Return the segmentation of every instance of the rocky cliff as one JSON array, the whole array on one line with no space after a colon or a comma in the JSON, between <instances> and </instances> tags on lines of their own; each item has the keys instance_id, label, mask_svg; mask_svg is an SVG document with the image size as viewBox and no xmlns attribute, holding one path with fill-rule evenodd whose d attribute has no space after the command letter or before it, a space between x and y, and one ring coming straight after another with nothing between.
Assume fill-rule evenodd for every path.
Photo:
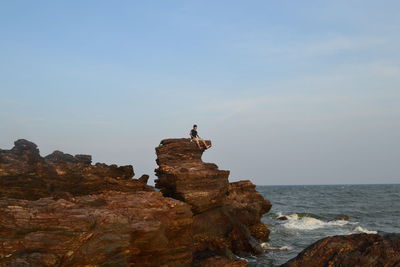
<instances>
[{"instance_id":1,"label":"rocky cliff","mask_svg":"<svg viewBox=\"0 0 400 267\"><path fill-rule=\"evenodd\" d=\"M228 184L229 171L220 171L215 164L205 163L201 160L202 151L186 139L167 139L157 148L158 176L157 185L161 192L145 184L149 176L145 175L138 179L133 179L133 167L99 164L92 165L90 155L71 155L56 151L45 157L41 156L36 145L26 140L17 140L12 150L0 150L0 266L190 266L247 266L245 261L237 259L234 253L260 253L259 241L268 239L268 230L260 221L261 215L269 210L270 204L259 195L249 180Z\"/></svg>"},{"instance_id":2,"label":"rocky cliff","mask_svg":"<svg viewBox=\"0 0 400 267\"><path fill-rule=\"evenodd\" d=\"M70 155L57 151L45 157L41 157L36 145L26 140L17 140L12 150L0 150L0 266L161 266L191 266L193 243L191 230L193 219L189 205L170 198L166 198L144 183L146 176L138 180L131 178L134 174L132 166L121 166L101 164L92 165L90 155Z\"/></svg>"},{"instance_id":3,"label":"rocky cliff","mask_svg":"<svg viewBox=\"0 0 400 267\"><path fill-rule=\"evenodd\" d=\"M300 267L305 266L309 267L332 266L372 267L391 267L400 266L400 234L353 234L351 235L327 237L316 242L304 250L295 258L282 265L282 267Z\"/></svg>"},{"instance_id":4,"label":"rocky cliff","mask_svg":"<svg viewBox=\"0 0 400 267\"><path fill-rule=\"evenodd\" d=\"M271 204L266 200L255 190L255 186L249 181L242 181L229 184L228 177L230 171L219 170L217 165L210 163L205 163L200 159L204 151L200 149L188 139L167 139L162 141L156 149L158 167L155 172L157 176L156 185L165 196L180 200L190 205L194 215L192 229L195 246L194 255L195 259L202 259L216 255L222 255L233 260L234 254L241 255L263 253L259 241L264 241L268 239L269 232L266 226L260 222L261 216L271 208Z\"/></svg>"}]
</instances>

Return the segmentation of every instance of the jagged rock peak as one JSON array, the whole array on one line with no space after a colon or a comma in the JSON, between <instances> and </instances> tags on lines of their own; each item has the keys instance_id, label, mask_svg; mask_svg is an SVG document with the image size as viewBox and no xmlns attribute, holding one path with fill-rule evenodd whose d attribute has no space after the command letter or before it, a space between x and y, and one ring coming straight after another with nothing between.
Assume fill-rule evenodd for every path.
<instances>
[{"instance_id":1,"label":"jagged rock peak","mask_svg":"<svg viewBox=\"0 0 400 267\"><path fill-rule=\"evenodd\" d=\"M70 194L73 196L100 193L107 190L114 190L123 192L143 190L146 191L152 191L155 189L133 178L134 174L132 165L121 166L98 163L91 165L91 156L78 154L74 156L59 151L55 151L51 154L43 158L39 155L39 150L35 143L22 139L15 141L15 146L10 150L0 150L0 197L5 197L34 200L43 197L47 197L57 195L66 195Z\"/></svg>"},{"instance_id":2,"label":"jagged rock peak","mask_svg":"<svg viewBox=\"0 0 400 267\"><path fill-rule=\"evenodd\" d=\"M74 156L57 150L52 153L46 156L45 159L46 161L55 163L66 162L76 163L80 162L81 163L90 165L92 162L92 156L90 155L85 155L79 154Z\"/></svg>"},{"instance_id":3,"label":"jagged rock peak","mask_svg":"<svg viewBox=\"0 0 400 267\"><path fill-rule=\"evenodd\" d=\"M39 151L37 148L37 145L32 142L29 141L25 139L20 139L14 142L14 148L11 150L15 151L19 151L28 150L40 152Z\"/></svg>"}]
</instances>

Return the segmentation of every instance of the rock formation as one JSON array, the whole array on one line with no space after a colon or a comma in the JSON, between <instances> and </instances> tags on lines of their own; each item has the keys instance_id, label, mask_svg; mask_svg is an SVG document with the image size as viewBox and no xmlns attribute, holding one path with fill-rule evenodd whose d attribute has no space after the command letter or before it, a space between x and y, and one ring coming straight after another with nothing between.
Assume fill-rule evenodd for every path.
<instances>
[{"instance_id":1,"label":"rock formation","mask_svg":"<svg viewBox=\"0 0 400 267\"><path fill-rule=\"evenodd\" d=\"M35 144L25 140L17 140L12 150L0 150L0 266L156 266L164 265L173 266L191 266L193 243L191 230L193 218L189 205L170 198L166 198L145 183L149 176L143 175L140 181L132 178L134 174L132 166L121 166L101 164L91 165L91 156L79 155L74 156L57 151L45 157L41 157Z\"/></svg>"},{"instance_id":2,"label":"rock formation","mask_svg":"<svg viewBox=\"0 0 400 267\"><path fill-rule=\"evenodd\" d=\"M261 217L271 209L271 203L263 198L256 190L256 186L248 180L242 180L244 181L233 182L229 184L228 196L225 200L225 205L231 214L241 223L249 228L252 236L261 241L267 241L269 236L270 231L265 224L261 222Z\"/></svg>"},{"instance_id":3,"label":"rock formation","mask_svg":"<svg viewBox=\"0 0 400 267\"><path fill-rule=\"evenodd\" d=\"M309 267L332 266L372 267L391 267L400 266L400 234L352 234L352 235L328 237L318 241L305 249L298 256L281 266L284 267L298 267L305 266Z\"/></svg>"},{"instance_id":4,"label":"rock formation","mask_svg":"<svg viewBox=\"0 0 400 267\"><path fill-rule=\"evenodd\" d=\"M210 163L204 163L201 159L204 150L199 149L196 144L187 139L164 139L156 149L158 167L155 172L157 176L156 187L160 189L164 196L171 197L183 201L191 206L193 214L193 236L195 244L194 258L202 260L217 255L221 255L234 260L234 253L239 255L248 254L257 254L263 252L259 241L264 241L268 239L269 231L265 225L260 222L261 216L271 208L271 204L267 201L255 190L255 186L249 181L242 181L229 184L228 178L229 171L219 170L217 165Z\"/></svg>"},{"instance_id":5,"label":"rock formation","mask_svg":"<svg viewBox=\"0 0 400 267\"><path fill-rule=\"evenodd\" d=\"M148 175L143 175L138 179L133 179L133 167L99 164L92 165L90 155L71 155L56 151L45 157L41 156L36 145L26 140L17 140L12 150L0 150L0 266L138 266L149 267L162 266L177 267L200 266L246 266L246 262L238 259L234 254L261 253L259 242L268 238L269 231L260 221L261 216L271 207L255 190L255 186L248 180L229 184L228 179L229 171L222 171L214 164L202 162L201 157L203 151L186 139L167 139L157 149L159 167L156 172L158 176L157 186L162 192L156 192L154 188L147 185Z\"/></svg>"},{"instance_id":6,"label":"rock formation","mask_svg":"<svg viewBox=\"0 0 400 267\"><path fill-rule=\"evenodd\" d=\"M122 192L145 191L154 191L154 189L137 180L132 178L134 174L133 167L129 165L119 167L115 165L109 166L105 164L98 163L95 165L91 165L91 156L87 155L77 155L73 156L59 151L56 151L44 158L40 156L39 151L34 143L22 139L15 142L15 146L10 150L0 150L0 197L35 200L44 197L69 194L73 196L87 195L93 193L99 193L105 190L114 190Z\"/></svg>"},{"instance_id":7,"label":"rock formation","mask_svg":"<svg viewBox=\"0 0 400 267\"><path fill-rule=\"evenodd\" d=\"M0 266L161 266L165 264L169 266L190 266L192 259L191 246L192 248L191 232L192 216L189 206L179 201L165 198L158 192L138 192L134 194L111 191L99 194L75 197L70 200L47 198L32 201L17 199L0 199Z\"/></svg>"}]
</instances>

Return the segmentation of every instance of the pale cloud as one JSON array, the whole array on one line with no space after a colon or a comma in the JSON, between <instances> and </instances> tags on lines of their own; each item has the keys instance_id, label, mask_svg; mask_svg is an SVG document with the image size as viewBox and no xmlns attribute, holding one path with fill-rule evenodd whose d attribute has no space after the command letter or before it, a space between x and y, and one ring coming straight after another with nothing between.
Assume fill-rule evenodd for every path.
<instances>
[{"instance_id":1,"label":"pale cloud","mask_svg":"<svg viewBox=\"0 0 400 267\"><path fill-rule=\"evenodd\" d=\"M252 38L237 41L237 49L245 53L249 53L255 55L268 58L272 56L278 56L282 59L287 58L295 59L302 58L311 58L331 55L340 52L348 52L366 49L380 48L386 45L392 45L400 41L395 37L392 38L375 36L349 36L339 35L337 36L331 36L321 39L312 39L306 40L304 39L281 42L276 40L265 39L267 40L252 40Z\"/></svg>"},{"instance_id":2,"label":"pale cloud","mask_svg":"<svg viewBox=\"0 0 400 267\"><path fill-rule=\"evenodd\" d=\"M259 90L259 95L247 95L235 96L235 95L219 97L195 107L198 112L203 112L211 114L218 120L228 120L233 118L236 120L239 116L266 117L265 112L269 110L281 110L291 106L292 110L301 108L302 112L306 112L313 107L320 107L322 115L324 106L332 106L331 111L349 115L359 109L366 109L380 99L380 101L400 99L400 67L382 62L376 62L364 65L353 65L345 67L338 67L330 69L328 72L305 76L282 82L269 84L267 90ZM313 116L319 117L318 113ZM398 110L400 113L400 106Z\"/></svg>"}]
</instances>

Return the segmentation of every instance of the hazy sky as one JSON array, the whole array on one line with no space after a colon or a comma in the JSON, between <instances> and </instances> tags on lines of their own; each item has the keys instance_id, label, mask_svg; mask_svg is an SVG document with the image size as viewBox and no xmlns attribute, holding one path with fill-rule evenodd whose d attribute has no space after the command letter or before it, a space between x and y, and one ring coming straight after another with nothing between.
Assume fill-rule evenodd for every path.
<instances>
[{"instance_id":1,"label":"hazy sky","mask_svg":"<svg viewBox=\"0 0 400 267\"><path fill-rule=\"evenodd\" d=\"M155 148L163 138L186 137L193 123L198 124L200 136L213 140L213 148L205 153L203 160L216 163L222 169L231 169L231 180L251 179L257 184L399 183L400 176L400 1L351 0L319 1L101 1L13 1L0 1L0 149L10 149L16 139L25 138L37 143L43 156L57 149L72 154L92 154L95 162L133 164L137 177L144 173L154 176Z\"/></svg>"}]
</instances>

